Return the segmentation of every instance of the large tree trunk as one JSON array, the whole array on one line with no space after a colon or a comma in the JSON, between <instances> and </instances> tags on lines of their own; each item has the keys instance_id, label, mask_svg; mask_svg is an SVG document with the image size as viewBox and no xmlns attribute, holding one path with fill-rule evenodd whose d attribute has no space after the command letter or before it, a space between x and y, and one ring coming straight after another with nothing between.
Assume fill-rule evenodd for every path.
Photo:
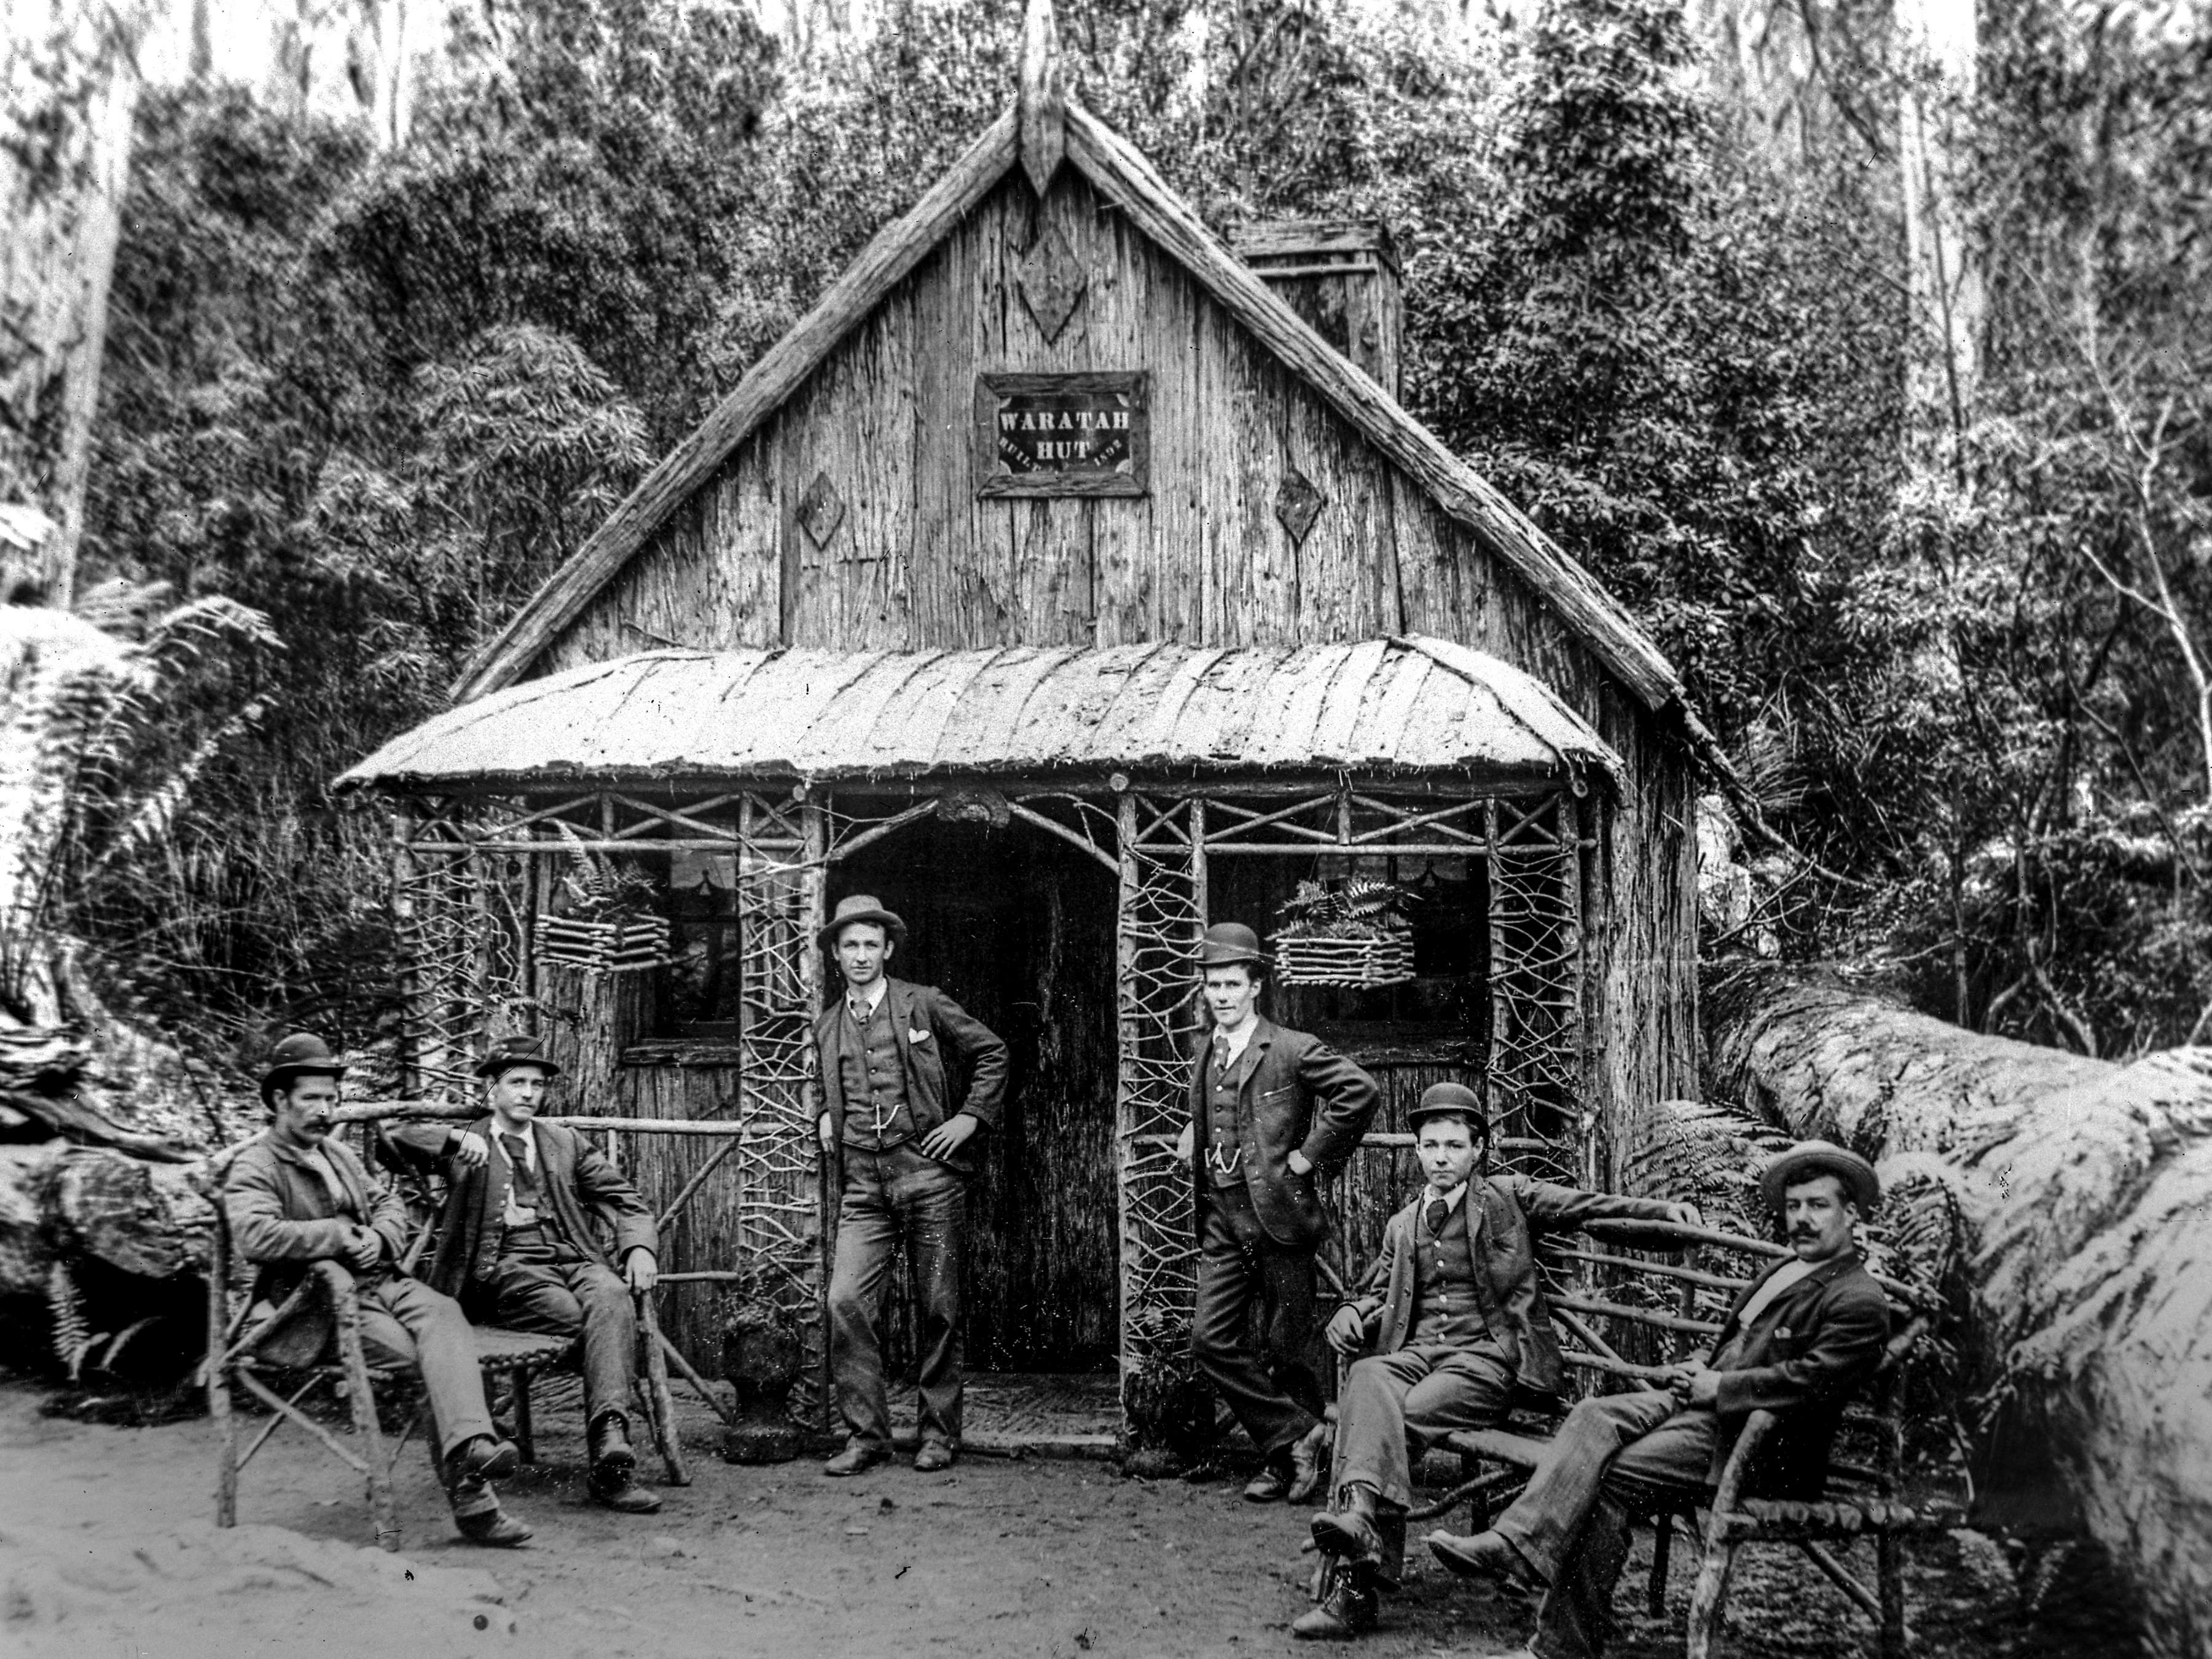
<instances>
[{"instance_id":1,"label":"large tree trunk","mask_svg":"<svg viewBox=\"0 0 2212 1659\"><path fill-rule=\"evenodd\" d=\"M6 143L0 143L0 499L36 506L54 526L38 573L49 603L66 606L71 600L106 315L140 82L137 53L149 7L76 0L22 0L11 8L0 108Z\"/></svg>"},{"instance_id":2,"label":"large tree trunk","mask_svg":"<svg viewBox=\"0 0 2212 1659\"><path fill-rule=\"evenodd\" d=\"M1961 1227L1968 1348L1990 1381L2014 1382L2088 1524L2135 1581L2154 1650L2175 1655L2212 1655L2212 1048L2179 1048L2119 1065L1972 1033L1849 988L1763 966L1723 969L1705 985L1703 1011L1713 1093L1738 1099L1792 1135L1835 1139L1876 1158L1893 1194L1938 1190L1949 1196Z\"/></svg>"}]
</instances>

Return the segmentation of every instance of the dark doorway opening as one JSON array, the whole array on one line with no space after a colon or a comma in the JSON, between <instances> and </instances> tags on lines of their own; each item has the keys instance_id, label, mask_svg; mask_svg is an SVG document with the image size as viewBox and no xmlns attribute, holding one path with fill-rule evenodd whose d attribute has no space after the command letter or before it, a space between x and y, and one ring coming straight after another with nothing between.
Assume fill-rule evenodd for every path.
<instances>
[{"instance_id":1,"label":"dark doorway opening","mask_svg":"<svg viewBox=\"0 0 2212 1659\"><path fill-rule=\"evenodd\" d=\"M990 1437L995 1417L1034 1415L1022 1389L1009 1389L1002 1377L1111 1372L1118 1352L1118 1205L1114 1156L1116 1062L1115 878L1098 862L1018 822L1002 828L927 819L863 850L833 868L828 899L872 892L907 922L909 939L890 967L895 976L939 987L1007 1042L1011 1075L1000 1126L986 1138L971 1194L964 1293L965 1352L971 1382L970 1437ZM911 1377L911 1320L903 1263L891 1291L886 1360ZM824 984L842 988L833 962Z\"/></svg>"}]
</instances>

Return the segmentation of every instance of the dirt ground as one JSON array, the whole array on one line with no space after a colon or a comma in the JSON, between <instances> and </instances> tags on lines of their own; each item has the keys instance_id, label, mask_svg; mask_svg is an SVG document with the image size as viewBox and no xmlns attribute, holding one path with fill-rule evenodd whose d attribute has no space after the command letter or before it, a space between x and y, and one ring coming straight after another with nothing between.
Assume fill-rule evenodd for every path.
<instances>
[{"instance_id":1,"label":"dirt ground","mask_svg":"<svg viewBox=\"0 0 2212 1659\"><path fill-rule=\"evenodd\" d=\"M811 1461L765 1469L733 1467L714 1456L711 1419L690 1420L696 1480L653 1517L620 1517L586 1504L578 1478L579 1437L556 1420L540 1429L539 1463L502 1488L508 1506L538 1533L520 1552L482 1552L459 1543L422 1456L410 1446L399 1463L404 1553L372 1550L358 1479L288 1426L245 1472L238 1529L212 1527L213 1432L204 1419L130 1430L41 1415L42 1389L0 1384L0 1655L33 1659L197 1659L197 1656L436 1656L530 1652L533 1657L949 1654L965 1659L1313 1654L1286 1632L1304 1601L1304 1515L1241 1503L1234 1480L1135 1482L1103 1463L973 1457L935 1477L896 1463L853 1480L825 1480ZM2015 1659L2031 1653L2124 1656L2132 1644L2027 1607L2006 1552L1976 1534L1920 1547L1911 1587L1918 1652L1947 1659ZM1870 1627L1808 1566L1779 1553L1755 1553L1740 1578L1741 1613L1723 1650L1741 1659L1838 1659L1872 1652ZM1506 1652L1527 1633L1526 1609L1465 1586L1423 1561L1359 1651L1374 1658ZM1641 1618L1644 1546L1620 1601L1638 1612L1613 1651L1627 1659L1676 1659L1692 1565L1678 1549L1666 1620Z\"/></svg>"}]
</instances>

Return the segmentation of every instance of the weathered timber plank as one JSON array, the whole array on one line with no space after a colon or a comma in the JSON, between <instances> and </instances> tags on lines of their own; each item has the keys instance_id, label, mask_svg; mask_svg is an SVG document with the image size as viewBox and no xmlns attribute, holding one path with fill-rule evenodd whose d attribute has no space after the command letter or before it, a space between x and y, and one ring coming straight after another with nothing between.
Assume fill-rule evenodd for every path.
<instances>
[{"instance_id":1,"label":"weathered timber plank","mask_svg":"<svg viewBox=\"0 0 2212 1659\"><path fill-rule=\"evenodd\" d=\"M878 234L796 326L763 356L726 399L663 459L576 554L539 589L470 666L453 688L459 701L512 682L550 641L564 623L594 596L672 512L719 467L723 459L801 385L848 330L916 265L1002 177L1014 161L1015 116L1011 110L1001 115L905 216Z\"/></svg>"},{"instance_id":2,"label":"weathered timber plank","mask_svg":"<svg viewBox=\"0 0 2212 1659\"><path fill-rule=\"evenodd\" d=\"M1183 265L1220 305L1339 410L1364 435L1430 489L1442 505L1530 583L1648 707L1659 708L1680 699L1681 686L1672 668L1626 612L1513 505L1463 464L1366 377L1323 343L1255 273L1227 252L1136 152L1071 99L1067 110L1068 156L1136 226Z\"/></svg>"}]
</instances>

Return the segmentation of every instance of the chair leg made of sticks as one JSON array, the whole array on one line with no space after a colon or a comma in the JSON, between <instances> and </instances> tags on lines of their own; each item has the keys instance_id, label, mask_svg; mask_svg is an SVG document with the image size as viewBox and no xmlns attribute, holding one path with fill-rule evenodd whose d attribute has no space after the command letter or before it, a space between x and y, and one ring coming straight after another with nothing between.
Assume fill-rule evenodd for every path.
<instances>
[{"instance_id":1,"label":"chair leg made of sticks","mask_svg":"<svg viewBox=\"0 0 2212 1659\"><path fill-rule=\"evenodd\" d=\"M572 1365L576 1346L574 1338L555 1338L489 1327L475 1327L480 1364L488 1376L505 1373L513 1390L515 1443L525 1464L537 1463L534 1412L531 1392L532 1380L550 1370ZM634 1293L642 1360L634 1384L655 1450L661 1458L668 1485L691 1485L691 1475L681 1450L662 1335L651 1293Z\"/></svg>"}]
</instances>

